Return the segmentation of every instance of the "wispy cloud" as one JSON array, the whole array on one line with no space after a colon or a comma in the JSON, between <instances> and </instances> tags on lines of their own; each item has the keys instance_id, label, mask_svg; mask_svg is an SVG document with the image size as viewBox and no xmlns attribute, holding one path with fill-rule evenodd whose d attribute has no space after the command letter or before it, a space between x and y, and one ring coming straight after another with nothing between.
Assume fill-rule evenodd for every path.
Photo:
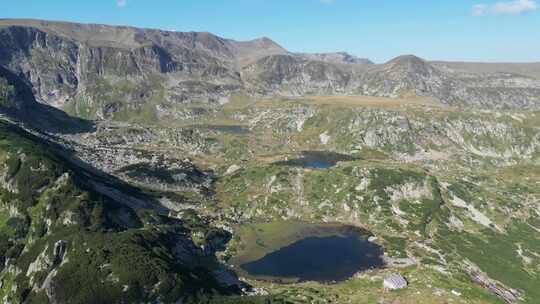
<instances>
[{"instance_id":1,"label":"wispy cloud","mask_svg":"<svg viewBox=\"0 0 540 304\"><path fill-rule=\"evenodd\" d=\"M128 1L126 0L117 0L117 6L120 8L126 7L128 3Z\"/></svg>"},{"instance_id":2,"label":"wispy cloud","mask_svg":"<svg viewBox=\"0 0 540 304\"><path fill-rule=\"evenodd\" d=\"M536 0L514 0L510 1L504 1L489 5L487 4L478 4L473 6L473 15L477 16L494 15L518 15L529 12L536 11L539 6Z\"/></svg>"},{"instance_id":3,"label":"wispy cloud","mask_svg":"<svg viewBox=\"0 0 540 304\"><path fill-rule=\"evenodd\" d=\"M509 2L500 2L494 5L493 9L494 13L499 14L520 14L528 12L538 10L538 3L534 0L516 0Z\"/></svg>"},{"instance_id":4,"label":"wispy cloud","mask_svg":"<svg viewBox=\"0 0 540 304\"><path fill-rule=\"evenodd\" d=\"M489 10L489 6L484 4L478 4L473 6L473 15L476 16L483 16L487 14Z\"/></svg>"}]
</instances>

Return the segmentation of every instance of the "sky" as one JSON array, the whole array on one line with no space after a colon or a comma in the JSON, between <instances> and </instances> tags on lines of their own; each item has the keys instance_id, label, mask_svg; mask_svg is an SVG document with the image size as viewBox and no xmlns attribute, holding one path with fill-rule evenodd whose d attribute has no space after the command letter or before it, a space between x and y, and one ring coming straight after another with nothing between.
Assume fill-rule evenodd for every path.
<instances>
[{"instance_id":1,"label":"sky","mask_svg":"<svg viewBox=\"0 0 540 304\"><path fill-rule=\"evenodd\" d=\"M28 18L134 26L179 31L207 31L226 38L246 40L267 36L292 52L326 52L343 51L378 62L384 62L399 55L412 54L431 60L521 62L540 61L540 0L332 0L90 0L0 0L0 18Z\"/></svg>"}]
</instances>

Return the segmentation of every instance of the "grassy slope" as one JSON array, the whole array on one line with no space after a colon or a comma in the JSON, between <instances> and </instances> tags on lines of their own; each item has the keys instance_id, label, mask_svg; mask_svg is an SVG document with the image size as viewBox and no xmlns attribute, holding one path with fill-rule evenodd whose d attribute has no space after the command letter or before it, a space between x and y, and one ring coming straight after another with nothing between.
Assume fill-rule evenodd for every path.
<instances>
[{"instance_id":1,"label":"grassy slope","mask_svg":"<svg viewBox=\"0 0 540 304\"><path fill-rule=\"evenodd\" d=\"M540 235L531 227L540 227L537 216L532 209L539 190L538 167L538 149L529 161L512 156L512 164L496 165L508 149L528 145L538 131L538 113L455 112L455 109L417 102L408 105L353 97L332 99L319 97L289 102L264 100L233 109L249 116L266 111L266 120L252 126L252 134L233 136L235 144L225 145L224 155L229 164L240 164L242 169L219 180L218 193L223 208L230 211L236 219L248 223L273 219L280 221L286 218L305 220L333 220L361 225L374 232L391 256L398 257L412 254L420 258L423 266L417 269L407 269L415 276L434 276L431 282L412 288L422 296L396 294L403 303L436 303L440 300L427 285L443 289L447 292L455 288L461 291L466 290L460 299L480 303L493 303L502 302L471 282L462 270L461 260L467 259L476 264L493 279L522 292L526 303L534 303L539 296L535 287L540 283L538 275L538 242ZM425 124L422 129L413 129L400 138L399 146L389 145L359 154L362 160L339 166L325 171L303 170L269 164L291 155L292 150L310 150L314 149L348 151L359 135L352 133L348 124L355 119L366 119L364 129L376 128L385 123L391 128L395 121L385 122L396 116L405 118L418 124ZM361 303L369 303L382 296L378 287L366 292L371 298L346 287L352 285L359 289L365 284L353 279L350 283L333 286L323 286L312 283L319 299L332 298L332 294L350 294L346 300L335 301L343 304L352 299ZM448 161L400 163L389 156L396 151L412 153L418 143L430 148L465 155ZM411 198L390 204L388 188L408 184L426 185L429 195L418 199ZM452 195L446 188L448 184L451 191L491 219L503 232L487 229L472 218L468 211L451 204ZM238 233L249 245L242 247L242 242L232 243L233 251L238 250L240 256L258 245L251 244L260 237L265 244L281 244L275 241L276 235L264 237L264 233L251 233L248 227ZM449 135L429 127L435 122L453 126L463 137L464 143L454 142L449 145L437 145L425 141L430 136L437 140ZM287 115L300 107L299 103L315 110L315 115L308 119L300 132L287 126ZM281 287L257 283L277 292L282 291L292 297L312 293L307 286ZM501 156L485 156L469 154L469 150L459 150L470 146L493 150ZM415 242L431 241L433 248L443 253L447 261L443 262L438 255L415 246ZM370 185L367 190L354 190L361 181L358 171L369 170ZM452 274L450 278L431 274L431 267L445 266ZM464 232L449 227L450 217L459 218L464 224ZM324 147L319 141L318 135L326 131L331 135L330 143ZM245 151L249 149L254 155L249 157L245 153L228 156L231 151ZM498 129L490 134L487 122L495 122ZM390 207L397 204L402 214L397 216ZM355 196L363 196L363 202L355 202ZM516 255L520 247L525 258ZM239 157L246 157L245 161L239 162ZM287 237L279 238L286 243ZM487 252L498 252L494 256ZM524 262L529 257L532 262Z\"/></svg>"},{"instance_id":2,"label":"grassy slope","mask_svg":"<svg viewBox=\"0 0 540 304\"><path fill-rule=\"evenodd\" d=\"M537 295L534 286L538 283L537 234L523 225L524 221L539 228L533 213L521 203L527 200L519 194L534 194L538 189L537 168L517 158L512 159L519 165L493 170L497 157L458 158L432 163L417 162L406 164L395 161L393 153L413 153L418 146L471 156L457 143L438 145L429 140L444 138L449 135L429 126L435 123L450 125L463 135L466 144L490 148L500 153L512 146L525 145L536 133L538 113L527 113L521 121L506 113L501 116L483 112L459 113L453 109L416 101L405 105L392 101L364 99L358 97L335 100L324 98L311 98L295 102L279 100L254 102L239 96L234 102L225 106L222 114L200 118L199 124L250 125L251 134L209 134L222 149L217 155L200 158L223 173L231 164L241 164L242 170L220 179L217 191L221 203L219 212L235 217L242 223L253 221L283 220L291 209L296 212L294 218L312 221L333 220L365 226L374 232L391 257L402 257L412 254L421 258L422 266L396 270L416 279L410 289L396 294L383 294L379 274L331 286L312 283L288 286L274 286L258 282L252 284L268 288L277 298L296 303L327 301L341 303L371 303L381 298L391 302L395 297L404 303L440 303L441 297L434 295L440 288L445 292L441 298L451 297L458 303L496 303L500 301L472 283L457 264L465 258L479 265L488 275L510 287L524 291L528 302L533 303ZM349 153L360 141L363 129L400 130L402 121L410 120L417 128L400 134L394 143L389 130L389 141L380 147L358 150L361 160L324 171L302 170L269 164L302 150L329 150ZM491 232L470 218L466 211L448 203L451 197L441 184L450 184L452 191L480 210L505 229L504 233ZM426 185L429 194L417 199L405 199L391 204L387 188L407 184ZM482 131L486 122L492 120L515 128L502 136ZM434 240L432 247L443 252L448 261L447 265L435 254L416 247L415 242ZM295 119L306 110L314 110L314 115L305 121L303 130L299 131L291 119ZM525 264L516 257L516 240L533 260L533 264ZM463 220L465 232L448 229L448 222L451 215ZM363 190L354 190L361 182L364 169L369 171L370 186ZM452 275L446 277L431 269L437 266L446 266ZM332 137L328 145L322 145L318 135L326 131ZM249 118L268 110L260 122L252 123ZM484 254L486 247L501 254L495 258ZM270 232L270 244L288 243L286 237L274 242ZM399 216L393 213L392 205L397 205L404 214ZM452 288L464 293L461 297L449 295ZM245 241L261 238L246 232ZM251 300L264 302L270 299L261 298ZM539 160L537 151L531 162ZM238 121L237 114L248 117ZM464 122L469 129L459 129ZM356 120L361 124L351 129ZM294 186L301 184L301 192ZM362 203L355 196L363 196ZM507 207L512 213L504 213Z\"/></svg>"},{"instance_id":3,"label":"grassy slope","mask_svg":"<svg viewBox=\"0 0 540 304\"><path fill-rule=\"evenodd\" d=\"M190 243L190 227L196 227L206 234L205 226L197 223L197 218L192 218L190 223L161 217L150 210L137 212L97 193L87 184L80 168L75 167L54 152L47 144L18 128L4 123L0 123L0 166L4 183L0 190L0 239L2 258L11 260L1 274L3 282L1 296L11 302L32 302L41 303L46 301L45 291L40 288L48 276L53 278L50 287L58 301L71 303L124 302L158 299L167 302L202 293L224 293L233 292L219 286L206 266L175 256L175 245L179 243ZM54 244L60 240L67 242L67 253L60 265L46 263L27 276L27 268L41 255L53 259Z\"/></svg>"}]
</instances>

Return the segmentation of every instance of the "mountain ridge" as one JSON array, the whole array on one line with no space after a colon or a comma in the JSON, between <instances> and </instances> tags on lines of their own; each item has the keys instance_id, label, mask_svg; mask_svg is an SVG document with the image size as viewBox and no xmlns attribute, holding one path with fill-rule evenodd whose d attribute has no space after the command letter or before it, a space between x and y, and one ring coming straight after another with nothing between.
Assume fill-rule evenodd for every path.
<instances>
[{"instance_id":1,"label":"mountain ridge","mask_svg":"<svg viewBox=\"0 0 540 304\"><path fill-rule=\"evenodd\" d=\"M485 74L473 73L464 65L428 61L412 55L399 56L383 64L374 64L369 60L356 57L343 52L306 54L290 52L269 38L264 37L248 41L238 41L224 38L205 32L175 32L132 27L31 20L2 19L0 23L0 64L31 85L37 100L80 117L107 119L135 111L155 116L159 108L185 103L225 104L235 94L240 93L262 97L276 95L290 96L313 95L364 95L395 98L406 95L414 95L430 97L444 104L494 108L540 108L540 78L533 77L540 74L534 67L528 72L523 66L503 64L494 67L483 63Z\"/></svg>"},{"instance_id":2,"label":"mountain ridge","mask_svg":"<svg viewBox=\"0 0 540 304\"><path fill-rule=\"evenodd\" d=\"M241 43L246 43L258 41L269 41L286 50L284 48L269 37L264 36L247 40L240 40L222 37L215 35L210 32L202 31L185 31L169 30L151 27L140 27L128 25L113 25L102 23L82 23L74 21L47 20L43 19L6 18L0 18L0 27L4 26L43 27L53 24L71 26L101 27L148 31L154 31L170 33L183 33L208 34L226 40ZM503 61L491 61L461 60L427 59L425 60L433 64L468 65L483 65L487 66L500 64L505 65L540 65L540 61L521 62ZM290 52L291 54L312 56L325 55L339 55L356 57L358 59L369 61L370 63L379 65L387 63L400 57L409 55L416 56L412 54L399 55L384 62L374 62L369 59L356 56L351 54L346 51L338 51L334 52L316 52L312 53L294 52Z\"/></svg>"},{"instance_id":3,"label":"mountain ridge","mask_svg":"<svg viewBox=\"0 0 540 304\"><path fill-rule=\"evenodd\" d=\"M52 29L28 26L21 24L0 27L0 297L4 303L247 303L383 303L397 299L404 303L535 303L540 297L540 100L540 84L534 68L517 64L483 65L432 62L413 55L402 55L382 64L373 64L345 53L311 54L291 53L267 37L240 42L205 33L181 33L99 25L91 26L40 21ZM243 266L304 238L327 236L317 223L361 228L368 242L381 247L384 267L361 271L342 282L302 282L293 277L266 278L246 271ZM398 292L383 290L385 278L398 275L407 281L408 287ZM341 249L330 245L320 251L333 253ZM310 270L318 271L319 262L309 265Z\"/></svg>"}]
</instances>

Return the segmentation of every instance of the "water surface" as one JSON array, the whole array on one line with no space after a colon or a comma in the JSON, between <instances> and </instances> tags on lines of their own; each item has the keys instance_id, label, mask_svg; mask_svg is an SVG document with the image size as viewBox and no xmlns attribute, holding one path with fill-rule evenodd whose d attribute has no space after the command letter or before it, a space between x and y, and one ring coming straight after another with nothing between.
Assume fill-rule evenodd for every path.
<instances>
[{"instance_id":1,"label":"water surface","mask_svg":"<svg viewBox=\"0 0 540 304\"><path fill-rule=\"evenodd\" d=\"M245 126L239 125L205 125L201 126L198 126L201 128L213 131L225 133L242 135L243 134L249 134L250 132L249 128Z\"/></svg>"},{"instance_id":2,"label":"water surface","mask_svg":"<svg viewBox=\"0 0 540 304\"><path fill-rule=\"evenodd\" d=\"M338 153L334 152L320 151L305 151L297 158L277 162L274 164L286 166L301 167L311 169L326 169L331 168L336 166L338 162L347 161L353 161L359 158L348 155Z\"/></svg>"},{"instance_id":3,"label":"water surface","mask_svg":"<svg viewBox=\"0 0 540 304\"><path fill-rule=\"evenodd\" d=\"M348 232L347 234L321 237L308 237L270 253L258 260L240 265L242 269L252 276L265 278L282 279L286 281L310 281L329 282L342 281L351 277L358 272L381 267L385 264L382 259L383 249L379 246L366 240L356 233Z\"/></svg>"}]
</instances>

